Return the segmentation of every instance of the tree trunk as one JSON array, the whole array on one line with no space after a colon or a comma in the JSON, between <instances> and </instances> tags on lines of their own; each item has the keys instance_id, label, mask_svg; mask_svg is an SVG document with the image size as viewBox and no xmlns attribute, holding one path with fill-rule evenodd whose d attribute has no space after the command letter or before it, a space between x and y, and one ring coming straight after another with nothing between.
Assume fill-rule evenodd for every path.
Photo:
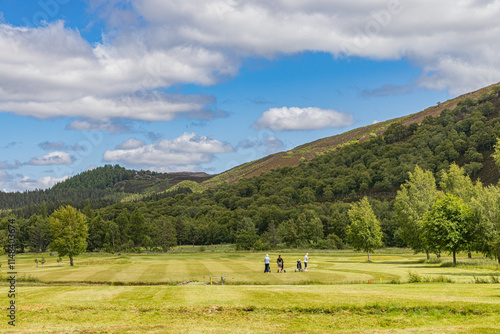
<instances>
[{"instance_id":1,"label":"tree trunk","mask_svg":"<svg viewBox=\"0 0 500 334\"><path fill-rule=\"evenodd\" d=\"M426 254L427 260L430 260L430 254L428 250L426 250Z\"/></svg>"},{"instance_id":2,"label":"tree trunk","mask_svg":"<svg viewBox=\"0 0 500 334\"><path fill-rule=\"evenodd\" d=\"M456 265L456 253L457 252L453 251L453 264Z\"/></svg>"},{"instance_id":3,"label":"tree trunk","mask_svg":"<svg viewBox=\"0 0 500 334\"><path fill-rule=\"evenodd\" d=\"M471 259L472 257L470 250L468 253L468 258Z\"/></svg>"},{"instance_id":4,"label":"tree trunk","mask_svg":"<svg viewBox=\"0 0 500 334\"><path fill-rule=\"evenodd\" d=\"M75 265L73 263L73 259L72 255L69 256L70 260L70 266L71 266Z\"/></svg>"},{"instance_id":5,"label":"tree trunk","mask_svg":"<svg viewBox=\"0 0 500 334\"><path fill-rule=\"evenodd\" d=\"M368 259L369 262L370 260L370 255L369 251L367 251Z\"/></svg>"}]
</instances>

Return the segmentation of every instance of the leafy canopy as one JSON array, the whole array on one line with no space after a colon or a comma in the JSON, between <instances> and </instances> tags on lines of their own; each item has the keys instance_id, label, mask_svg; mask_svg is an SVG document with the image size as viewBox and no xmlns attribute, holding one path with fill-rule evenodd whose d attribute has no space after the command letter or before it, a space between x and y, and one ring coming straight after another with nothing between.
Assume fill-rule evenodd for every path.
<instances>
[{"instance_id":1,"label":"leafy canopy","mask_svg":"<svg viewBox=\"0 0 500 334\"><path fill-rule=\"evenodd\" d=\"M351 224L348 228L347 233L348 240L355 249L367 251L368 256L368 260L370 260L369 252L382 246L382 233L379 222L376 217L366 197L364 197L361 201L352 204L348 214Z\"/></svg>"},{"instance_id":2,"label":"leafy canopy","mask_svg":"<svg viewBox=\"0 0 500 334\"><path fill-rule=\"evenodd\" d=\"M70 264L73 265L73 257L85 251L87 247L88 229L85 215L68 205L53 212L49 219L52 233L54 238L50 246L51 249L57 251L61 257L67 255L70 257Z\"/></svg>"}]
</instances>

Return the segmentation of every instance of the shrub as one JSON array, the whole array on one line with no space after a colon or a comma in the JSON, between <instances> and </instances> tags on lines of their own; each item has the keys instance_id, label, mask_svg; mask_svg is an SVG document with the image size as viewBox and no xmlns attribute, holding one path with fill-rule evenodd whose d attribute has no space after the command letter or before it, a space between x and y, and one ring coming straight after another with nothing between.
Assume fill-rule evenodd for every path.
<instances>
[{"instance_id":1,"label":"shrub","mask_svg":"<svg viewBox=\"0 0 500 334\"><path fill-rule=\"evenodd\" d=\"M419 274L415 272L409 271L408 274L409 276L408 283L418 283L422 281L422 278Z\"/></svg>"}]
</instances>

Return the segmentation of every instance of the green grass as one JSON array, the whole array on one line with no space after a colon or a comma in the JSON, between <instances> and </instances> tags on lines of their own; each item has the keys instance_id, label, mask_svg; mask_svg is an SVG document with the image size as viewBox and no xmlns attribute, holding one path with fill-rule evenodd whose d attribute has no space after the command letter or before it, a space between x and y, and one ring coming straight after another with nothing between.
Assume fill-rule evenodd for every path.
<instances>
[{"instance_id":1,"label":"green grass","mask_svg":"<svg viewBox=\"0 0 500 334\"><path fill-rule=\"evenodd\" d=\"M397 249L389 249L372 254L370 263L363 254L347 251L307 251L311 257L308 272L294 272L297 258L302 258L306 251L273 251L268 254L274 259L281 253L288 273L278 274L273 261L271 274L263 274L263 259L265 252L235 252L230 245L206 246L205 252L198 252L199 247L184 246L166 254L87 254L75 257L75 267L70 267L66 258L61 267L56 263L57 256L44 255L47 260L44 268L35 266L34 258L42 255L18 254L16 258L16 268L21 279L16 288L17 326L13 328L7 325L7 317L0 322L0 333L273 333L277 332L318 333L334 332L343 333L492 333L500 331L500 290L498 268L480 259L467 259L464 253L458 260L473 266L442 267L440 262L447 263L450 259L446 257L436 263L424 261L424 256ZM0 305L8 306L8 284L1 283ZM211 275L219 282L221 274L226 277L226 285L205 285ZM195 281L179 287L175 284L185 281ZM1 267L5 279L7 269L5 265ZM0 262L6 264L6 256L2 255Z\"/></svg>"},{"instance_id":2,"label":"green grass","mask_svg":"<svg viewBox=\"0 0 500 334\"><path fill-rule=\"evenodd\" d=\"M35 286L19 285L18 312L18 323L15 329L8 328L5 321L0 325L3 333L64 333L68 332L91 333L201 333L209 332L226 333L274 333L279 331L317 333L334 332L369 333L430 333L491 333L500 330L500 310L498 286L489 285L428 283L424 284L387 285L383 284L283 286L207 286L193 285L179 286ZM8 302L4 293L0 298L0 302L4 305Z\"/></svg>"},{"instance_id":3,"label":"green grass","mask_svg":"<svg viewBox=\"0 0 500 334\"><path fill-rule=\"evenodd\" d=\"M347 251L309 251L311 258L308 272L298 273L294 271L297 258L302 260L306 251L295 252L286 250L270 252L272 273L263 275L263 259L266 252L235 252L230 245L204 246L205 251L199 253L200 247L185 246L176 248L175 252L147 254L86 254L75 257L75 267L70 267L67 258L60 267L57 261L57 256L43 255L47 260L44 267L36 267L34 259L43 256L32 254L18 254L16 259L18 272L43 282L52 283L71 282L140 284L175 283L191 280L202 282L207 281L206 277L230 277L227 284L269 285L326 284L379 283L388 283L396 281L408 282L408 273L412 272L424 278L425 282L442 281L461 283L474 283L476 277L483 277L499 271L495 261L480 258L468 259L464 256L459 259L459 266L442 266L451 260L446 257L441 257L442 263L425 261L422 254L415 254L395 249L373 254L369 263L363 254ZM280 253L284 259L287 273L278 274L274 260ZM6 264L6 254L0 261Z\"/></svg>"}]
</instances>

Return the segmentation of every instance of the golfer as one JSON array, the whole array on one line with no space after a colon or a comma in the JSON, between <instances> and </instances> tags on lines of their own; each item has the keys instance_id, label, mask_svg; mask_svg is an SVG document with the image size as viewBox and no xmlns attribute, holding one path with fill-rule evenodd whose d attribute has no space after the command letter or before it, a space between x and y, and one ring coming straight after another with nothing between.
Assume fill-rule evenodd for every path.
<instances>
[{"instance_id":1,"label":"golfer","mask_svg":"<svg viewBox=\"0 0 500 334\"><path fill-rule=\"evenodd\" d=\"M284 264L283 257L282 259L280 254L277 260L278 269L278 273L282 272L283 270Z\"/></svg>"},{"instance_id":2,"label":"golfer","mask_svg":"<svg viewBox=\"0 0 500 334\"><path fill-rule=\"evenodd\" d=\"M265 269L264 273L266 273L270 272L270 259L268 254L266 254L265 261Z\"/></svg>"},{"instance_id":3,"label":"golfer","mask_svg":"<svg viewBox=\"0 0 500 334\"><path fill-rule=\"evenodd\" d=\"M307 264L309 259L308 254L307 252L304 258L304 271L308 271L307 268Z\"/></svg>"}]
</instances>

